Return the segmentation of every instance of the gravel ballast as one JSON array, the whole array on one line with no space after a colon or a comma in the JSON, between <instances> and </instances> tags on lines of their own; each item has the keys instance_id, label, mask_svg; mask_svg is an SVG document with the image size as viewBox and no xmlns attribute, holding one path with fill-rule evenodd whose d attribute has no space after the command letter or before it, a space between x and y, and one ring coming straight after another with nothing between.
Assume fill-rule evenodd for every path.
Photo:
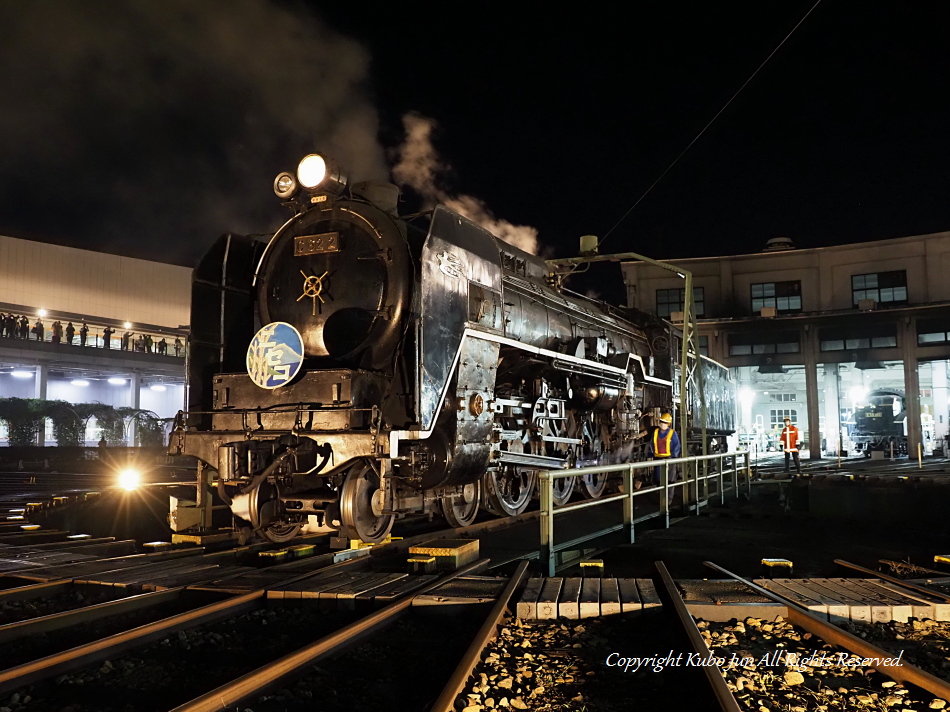
<instances>
[{"instance_id":1,"label":"gravel ballast","mask_svg":"<svg viewBox=\"0 0 950 712\"><path fill-rule=\"evenodd\" d=\"M948 703L919 690L910 690L884 676L856 657L778 618L772 621L748 618L741 622L718 623L699 620L697 624L712 654L724 662L719 666L725 674L728 685L744 708L761 712L777 710L790 712L852 710L895 710L901 712L945 709ZM932 631L935 637L945 636L947 630L931 621L912 621L906 624L868 625L845 625L848 629L885 649L905 662L913 662L921 656L921 643L917 640L914 652L895 631L901 630L911 634ZM947 671L941 663L944 678Z\"/></svg>"}]
</instances>

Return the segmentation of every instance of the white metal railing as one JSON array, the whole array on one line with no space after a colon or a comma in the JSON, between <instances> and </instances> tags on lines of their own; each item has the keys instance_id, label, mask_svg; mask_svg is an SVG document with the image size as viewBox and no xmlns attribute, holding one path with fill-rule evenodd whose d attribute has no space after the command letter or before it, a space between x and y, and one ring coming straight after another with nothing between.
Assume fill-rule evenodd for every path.
<instances>
[{"instance_id":1,"label":"white metal railing","mask_svg":"<svg viewBox=\"0 0 950 712\"><path fill-rule=\"evenodd\" d=\"M541 506L541 554L547 560L548 576L555 576L557 553L612 532L626 530L629 542L634 543L634 524L659 516L665 517L665 526L669 527L669 497L678 488L684 488L684 503L697 514L702 503L709 500L709 480L717 480L720 503L725 503L726 477L730 476L731 489L736 497L739 493L740 472L743 476L747 494L751 493L751 471L748 451L679 458L670 458L612 465L541 471L539 479ZM623 501L623 523L609 526L560 544L554 544L554 518L558 515L607 504L615 501ZM614 472L623 473L623 492L615 495L554 507L553 488L556 479ZM659 511L634 520L634 498L654 492L661 492ZM635 470L660 468L660 485L634 490L633 483ZM670 482L670 471L672 466L681 466L684 476L677 482Z\"/></svg>"}]
</instances>

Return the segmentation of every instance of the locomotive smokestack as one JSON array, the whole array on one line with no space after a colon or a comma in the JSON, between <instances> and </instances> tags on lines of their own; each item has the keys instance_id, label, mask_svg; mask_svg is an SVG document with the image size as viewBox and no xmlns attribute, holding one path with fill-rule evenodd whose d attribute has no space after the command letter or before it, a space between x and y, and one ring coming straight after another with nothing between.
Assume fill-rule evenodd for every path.
<instances>
[{"instance_id":1,"label":"locomotive smokestack","mask_svg":"<svg viewBox=\"0 0 950 712\"><path fill-rule=\"evenodd\" d=\"M351 194L366 200L382 210L393 216L397 216L398 199L401 194L399 187L393 184L377 181L364 181L351 186Z\"/></svg>"}]
</instances>

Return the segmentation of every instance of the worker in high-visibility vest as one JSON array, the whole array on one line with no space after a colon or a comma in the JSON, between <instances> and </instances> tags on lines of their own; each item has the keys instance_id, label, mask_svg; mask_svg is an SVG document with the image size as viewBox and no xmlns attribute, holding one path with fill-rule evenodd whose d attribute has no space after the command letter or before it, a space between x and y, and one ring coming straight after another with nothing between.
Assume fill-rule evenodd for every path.
<instances>
[{"instance_id":1,"label":"worker in high-visibility vest","mask_svg":"<svg viewBox=\"0 0 950 712\"><path fill-rule=\"evenodd\" d=\"M681 456L681 445L678 434L672 428L673 417L668 413L663 413L659 419L658 427L654 431L648 442L647 455L650 459L677 458ZM669 467L669 484L679 480L678 468L674 465ZM659 485L661 482L660 469L658 465L654 470L654 484ZM672 503L674 490L670 490L668 503Z\"/></svg>"},{"instance_id":2,"label":"worker in high-visibility vest","mask_svg":"<svg viewBox=\"0 0 950 712\"><path fill-rule=\"evenodd\" d=\"M780 435L780 440L785 456L785 471L787 474L790 470L790 458L794 459L797 473L801 474L800 456L798 447L799 435L799 429L791 423L791 419L787 416L783 421L785 426Z\"/></svg>"}]
</instances>

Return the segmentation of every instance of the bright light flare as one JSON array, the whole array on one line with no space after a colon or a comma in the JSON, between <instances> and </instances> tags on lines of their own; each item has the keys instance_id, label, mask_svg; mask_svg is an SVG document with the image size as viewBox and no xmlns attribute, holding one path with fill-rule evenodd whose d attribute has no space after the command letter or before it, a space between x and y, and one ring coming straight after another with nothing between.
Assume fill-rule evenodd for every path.
<instances>
[{"instance_id":1,"label":"bright light flare","mask_svg":"<svg viewBox=\"0 0 950 712\"><path fill-rule=\"evenodd\" d=\"M867 397L868 393L867 389L861 386L854 386L849 391L849 395L851 400L854 404L863 403Z\"/></svg>"},{"instance_id":2,"label":"bright light flare","mask_svg":"<svg viewBox=\"0 0 950 712\"><path fill-rule=\"evenodd\" d=\"M10 373L13 377L21 379L31 378L35 375L32 371L22 370L14 370Z\"/></svg>"},{"instance_id":3,"label":"bright light flare","mask_svg":"<svg viewBox=\"0 0 950 712\"><path fill-rule=\"evenodd\" d=\"M739 392L739 397L741 402L746 405L750 405L754 402L755 395L754 391L753 391L747 387L742 387Z\"/></svg>"},{"instance_id":4,"label":"bright light flare","mask_svg":"<svg viewBox=\"0 0 950 712\"><path fill-rule=\"evenodd\" d=\"M323 182L327 175L327 164L325 159L321 156L317 154L310 154L302 159L298 166L297 173L298 180L303 187L309 189L315 188Z\"/></svg>"},{"instance_id":5,"label":"bright light flare","mask_svg":"<svg viewBox=\"0 0 950 712\"><path fill-rule=\"evenodd\" d=\"M108 377L108 383L112 385L120 386L126 384L126 379L121 377Z\"/></svg>"},{"instance_id":6,"label":"bright light flare","mask_svg":"<svg viewBox=\"0 0 950 712\"><path fill-rule=\"evenodd\" d=\"M70 383L74 386L81 387L85 387L89 386L89 381L85 379L73 379Z\"/></svg>"},{"instance_id":7,"label":"bright light flare","mask_svg":"<svg viewBox=\"0 0 950 712\"><path fill-rule=\"evenodd\" d=\"M137 470L133 468L129 468L120 472L118 476L119 484L121 487L128 491L132 491L138 488L141 483L141 473Z\"/></svg>"},{"instance_id":8,"label":"bright light flare","mask_svg":"<svg viewBox=\"0 0 950 712\"><path fill-rule=\"evenodd\" d=\"M124 322L123 326L125 329L129 329L132 327L132 323L127 321L125 322Z\"/></svg>"},{"instance_id":9,"label":"bright light flare","mask_svg":"<svg viewBox=\"0 0 950 712\"><path fill-rule=\"evenodd\" d=\"M149 385L150 390L159 392L163 392L166 391L166 386L162 384L154 384L150 386Z\"/></svg>"},{"instance_id":10,"label":"bright light flare","mask_svg":"<svg viewBox=\"0 0 950 712\"><path fill-rule=\"evenodd\" d=\"M37 315L41 318L43 318L47 317L48 313L49 312L45 309L42 308L37 311Z\"/></svg>"}]
</instances>

